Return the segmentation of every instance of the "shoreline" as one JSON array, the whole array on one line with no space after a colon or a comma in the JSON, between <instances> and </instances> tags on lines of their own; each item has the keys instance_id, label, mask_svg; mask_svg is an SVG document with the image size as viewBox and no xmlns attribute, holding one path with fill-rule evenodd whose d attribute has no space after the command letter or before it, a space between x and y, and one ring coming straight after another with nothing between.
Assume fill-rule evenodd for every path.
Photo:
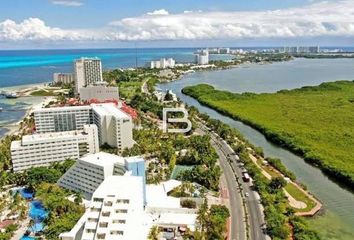
<instances>
[{"instance_id":1,"label":"shoreline","mask_svg":"<svg viewBox=\"0 0 354 240\"><path fill-rule=\"evenodd\" d=\"M15 99L4 99L4 102L8 101L11 102L21 102L30 103L23 109L22 110L24 111L24 115L20 119L13 121L5 122L3 126L0 127L1 131L3 131L0 136L0 140L9 135L16 135L19 133L20 127L20 123L32 113L34 109L39 107L43 105L44 103L50 99L52 99L52 97L48 97L42 96L44 97L27 95L21 96ZM39 88L44 87L49 83L47 82L42 82L44 83L30 84L20 85L2 88L0 89L3 90L21 92L30 92ZM33 101L27 101L30 97Z\"/></svg>"}]
</instances>

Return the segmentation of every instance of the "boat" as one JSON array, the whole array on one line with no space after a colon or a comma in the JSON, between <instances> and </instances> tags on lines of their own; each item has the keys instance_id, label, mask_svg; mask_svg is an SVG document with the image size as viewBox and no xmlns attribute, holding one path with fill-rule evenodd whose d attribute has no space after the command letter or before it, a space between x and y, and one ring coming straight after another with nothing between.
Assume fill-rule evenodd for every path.
<instances>
[{"instance_id":1,"label":"boat","mask_svg":"<svg viewBox=\"0 0 354 240\"><path fill-rule=\"evenodd\" d=\"M19 96L17 94L12 92L9 92L4 94L6 98L16 98Z\"/></svg>"}]
</instances>

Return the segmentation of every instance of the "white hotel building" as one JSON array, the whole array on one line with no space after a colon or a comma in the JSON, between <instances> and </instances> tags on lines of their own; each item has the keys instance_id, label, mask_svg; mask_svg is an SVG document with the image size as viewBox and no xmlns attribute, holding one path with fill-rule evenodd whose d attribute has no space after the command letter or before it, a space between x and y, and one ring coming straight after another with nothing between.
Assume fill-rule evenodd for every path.
<instances>
[{"instance_id":1,"label":"white hotel building","mask_svg":"<svg viewBox=\"0 0 354 240\"><path fill-rule=\"evenodd\" d=\"M114 240L138 240L147 239L149 228L144 217L144 183L142 177L132 176L110 176L100 185L94 193L89 207L81 218L70 232L66 232L59 235L60 240L93 240L97 239Z\"/></svg>"},{"instance_id":2,"label":"white hotel building","mask_svg":"<svg viewBox=\"0 0 354 240\"><path fill-rule=\"evenodd\" d=\"M97 125L99 135L99 141L100 145L107 144L121 151L125 148L129 148L133 146L134 142L132 134L133 125L132 118L127 114L118 108L112 103L105 103L103 104L92 104L89 106L75 106L65 107L43 108L35 110L34 115L36 130L39 133L56 132L76 130L82 130L85 124L93 124Z\"/></svg>"},{"instance_id":3,"label":"white hotel building","mask_svg":"<svg viewBox=\"0 0 354 240\"><path fill-rule=\"evenodd\" d=\"M100 145L107 144L118 149L120 152L125 148L131 148L134 144L132 129L133 129L133 125L132 118L126 113L119 109L113 104L92 104L93 115L93 119L92 123L96 124L98 126L99 138Z\"/></svg>"},{"instance_id":4,"label":"white hotel building","mask_svg":"<svg viewBox=\"0 0 354 240\"><path fill-rule=\"evenodd\" d=\"M156 68L157 69L174 68L175 66L175 60L172 58L167 58L169 59L164 58L160 58L162 59L155 61L151 61L150 64L150 68L152 69Z\"/></svg>"},{"instance_id":5,"label":"white hotel building","mask_svg":"<svg viewBox=\"0 0 354 240\"><path fill-rule=\"evenodd\" d=\"M73 191L82 193L85 199L91 199L93 193L106 178L110 176L119 176L128 175L141 176L145 180L145 162L143 158L137 157L128 157L124 158L119 156L103 152L99 152L99 153L87 155L77 160L75 164L58 180L58 185L62 187Z\"/></svg>"},{"instance_id":6,"label":"white hotel building","mask_svg":"<svg viewBox=\"0 0 354 240\"><path fill-rule=\"evenodd\" d=\"M77 130L82 130L84 125L92 123L91 110L91 106L70 106L66 107L41 108L34 111L34 115L36 130L36 132L40 133L57 132Z\"/></svg>"},{"instance_id":7,"label":"white hotel building","mask_svg":"<svg viewBox=\"0 0 354 240\"><path fill-rule=\"evenodd\" d=\"M102 72L102 64L100 59L96 58L80 58L82 59L75 60L74 65L75 84L75 88L76 94L80 94L80 89L83 87L91 85L103 81Z\"/></svg>"},{"instance_id":8,"label":"white hotel building","mask_svg":"<svg viewBox=\"0 0 354 240\"><path fill-rule=\"evenodd\" d=\"M71 73L54 73L53 76L53 82L55 83L70 84L74 82L74 75Z\"/></svg>"},{"instance_id":9,"label":"white hotel building","mask_svg":"<svg viewBox=\"0 0 354 240\"><path fill-rule=\"evenodd\" d=\"M97 125L84 125L82 130L52 133L36 134L23 136L21 140L11 142L11 156L14 171L22 171L32 167L47 166L54 162L63 161L67 159L71 159L75 160L89 153L93 154L99 151L98 136Z\"/></svg>"},{"instance_id":10,"label":"white hotel building","mask_svg":"<svg viewBox=\"0 0 354 240\"><path fill-rule=\"evenodd\" d=\"M112 100L113 100L119 101L119 91L118 87L113 87L107 86L106 82L97 83L86 87L80 88L80 99L84 101L89 101L87 100L95 99L99 101Z\"/></svg>"},{"instance_id":11,"label":"white hotel building","mask_svg":"<svg viewBox=\"0 0 354 240\"><path fill-rule=\"evenodd\" d=\"M204 49L199 51L196 53L196 63L199 65L205 65L209 64L209 51L208 49Z\"/></svg>"}]
</instances>

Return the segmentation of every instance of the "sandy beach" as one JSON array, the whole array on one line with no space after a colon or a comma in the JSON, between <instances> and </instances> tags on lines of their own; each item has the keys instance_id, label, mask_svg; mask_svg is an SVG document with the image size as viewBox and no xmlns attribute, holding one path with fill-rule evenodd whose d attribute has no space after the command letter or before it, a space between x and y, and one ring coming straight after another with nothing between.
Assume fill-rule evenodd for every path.
<instances>
[{"instance_id":1,"label":"sandy beach","mask_svg":"<svg viewBox=\"0 0 354 240\"><path fill-rule=\"evenodd\" d=\"M4 108L2 112L0 112L0 139L7 135L16 134L19 129L19 125L22 120L31 114L34 109L40 107L45 103L53 99L53 97L35 96L30 96L31 92L45 87L47 83L41 83L39 84L22 85L3 88L1 88L0 91L8 91L15 92L19 94L19 98L12 99L0 98L0 104ZM19 109L17 108L20 103L22 108L23 105L23 108Z\"/></svg>"}]
</instances>

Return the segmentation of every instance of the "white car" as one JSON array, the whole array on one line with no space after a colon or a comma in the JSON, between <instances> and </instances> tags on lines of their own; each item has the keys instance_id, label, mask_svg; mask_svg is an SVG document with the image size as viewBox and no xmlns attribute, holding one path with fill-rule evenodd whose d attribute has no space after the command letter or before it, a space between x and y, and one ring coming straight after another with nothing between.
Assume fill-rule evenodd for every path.
<instances>
[{"instance_id":1,"label":"white car","mask_svg":"<svg viewBox=\"0 0 354 240\"><path fill-rule=\"evenodd\" d=\"M249 195L248 191L247 193L246 191L245 196L248 197Z\"/></svg>"}]
</instances>

